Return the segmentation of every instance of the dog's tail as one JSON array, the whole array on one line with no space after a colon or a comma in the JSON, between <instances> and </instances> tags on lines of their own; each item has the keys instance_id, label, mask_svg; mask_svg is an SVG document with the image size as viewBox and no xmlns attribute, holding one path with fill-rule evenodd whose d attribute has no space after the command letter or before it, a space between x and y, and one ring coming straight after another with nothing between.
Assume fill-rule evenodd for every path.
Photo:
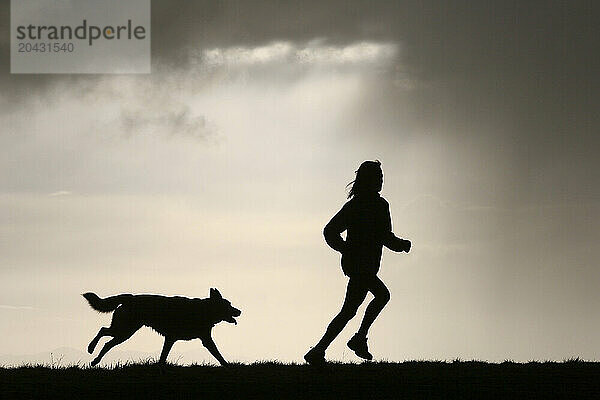
<instances>
[{"instance_id":1,"label":"dog's tail","mask_svg":"<svg viewBox=\"0 0 600 400\"><path fill-rule=\"evenodd\" d=\"M122 304L133 296L132 294L123 294L115 296L108 297L103 299L93 293L89 292L82 295L88 302L93 309L100 312L105 313L111 312L115 310L118 306Z\"/></svg>"}]
</instances>

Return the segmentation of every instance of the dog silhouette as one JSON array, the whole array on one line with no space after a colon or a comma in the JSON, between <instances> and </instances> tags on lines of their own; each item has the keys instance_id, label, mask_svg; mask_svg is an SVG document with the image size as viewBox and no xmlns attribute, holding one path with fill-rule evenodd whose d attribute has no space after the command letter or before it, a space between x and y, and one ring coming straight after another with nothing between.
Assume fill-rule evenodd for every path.
<instances>
[{"instance_id":1,"label":"dog silhouette","mask_svg":"<svg viewBox=\"0 0 600 400\"><path fill-rule=\"evenodd\" d=\"M228 365L214 343L211 333L213 326L222 321L237 324L235 318L241 316L241 311L231 305L229 301L223 298L217 289L211 288L209 298L201 299L176 296L172 297L144 294L139 295L127 294L122 294L102 299L93 293L86 293L82 295L94 310L104 313L114 312L110 327L102 327L88 346L88 352L92 354L100 339L105 336L112 336L91 363L92 366L97 365L105 354L112 348L128 339L143 326L148 326L165 337L159 363L164 364L173 345L178 340L190 340L199 338L207 350L223 365Z\"/></svg>"}]
</instances>

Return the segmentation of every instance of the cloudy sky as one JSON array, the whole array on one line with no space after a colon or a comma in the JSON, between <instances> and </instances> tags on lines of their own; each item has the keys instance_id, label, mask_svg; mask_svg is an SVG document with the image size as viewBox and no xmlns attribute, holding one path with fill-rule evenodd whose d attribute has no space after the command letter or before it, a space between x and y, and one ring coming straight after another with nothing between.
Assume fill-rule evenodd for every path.
<instances>
[{"instance_id":1,"label":"cloudy sky","mask_svg":"<svg viewBox=\"0 0 600 400\"><path fill-rule=\"evenodd\" d=\"M66 346L82 350L109 316L93 313L78 294L91 290L102 296L124 292L206 297L213 286L244 312L237 326L217 325L214 337L226 359L244 361L271 359L299 362L309 346L314 345L342 303L346 283L336 254L322 239L322 227L345 202L345 186L362 160L381 159L385 176L383 196L390 202L395 234L413 241L411 254L384 252L381 274L393 297L370 332L370 345L376 359L408 359L559 360L571 357L600 359L599 230L600 200L599 42L598 7L593 1L328 1L152 1L152 75L15 75L9 73L9 1L2 0L0 8L0 332L0 354L28 354ZM163 340L146 328L119 348L158 353ZM328 359L356 360L344 344L360 323L357 317L330 348ZM178 342L173 353L186 353L202 347L199 342ZM200 351L197 361L213 361Z\"/></svg>"}]
</instances>

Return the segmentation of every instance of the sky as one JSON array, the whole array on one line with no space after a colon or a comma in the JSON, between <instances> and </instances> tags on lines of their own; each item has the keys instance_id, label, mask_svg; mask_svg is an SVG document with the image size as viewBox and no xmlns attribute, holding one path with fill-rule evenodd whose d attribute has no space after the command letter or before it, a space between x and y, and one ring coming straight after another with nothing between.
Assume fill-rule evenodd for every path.
<instances>
[{"instance_id":1,"label":"sky","mask_svg":"<svg viewBox=\"0 0 600 400\"><path fill-rule=\"evenodd\" d=\"M380 277L391 291L391 300L371 329L368 343L377 360L437 359L526 360L599 359L600 254L599 97L599 7L592 1L401 1L397 2L359 1L152 1L152 74L146 75L10 75L8 0L0 4L0 337L0 354L23 355L66 347L84 351L97 330L110 322L110 316L92 311L79 294L152 293L206 298L213 286L243 312L236 326L223 323L214 328L214 338L225 358L232 361L278 360L300 362L342 305L346 282L336 253L323 242L322 228L346 201L346 186L363 160L380 159L385 174L382 195L389 201L395 234L413 242L410 254L384 251ZM159 353L163 339L146 327L115 350ZM344 345L360 324L364 307L327 352L329 360L358 361ZM192 362L214 362L198 341L176 343L172 354L193 354Z\"/></svg>"}]
</instances>

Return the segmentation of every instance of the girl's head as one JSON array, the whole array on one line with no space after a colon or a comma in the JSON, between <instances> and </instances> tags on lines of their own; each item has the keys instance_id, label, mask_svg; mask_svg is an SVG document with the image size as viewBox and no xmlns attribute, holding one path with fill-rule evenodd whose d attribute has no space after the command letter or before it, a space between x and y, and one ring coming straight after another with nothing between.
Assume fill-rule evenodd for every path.
<instances>
[{"instance_id":1,"label":"girl's head","mask_svg":"<svg viewBox=\"0 0 600 400\"><path fill-rule=\"evenodd\" d=\"M364 161L356 172L356 177L354 181L350 183L351 187L349 191L348 198L358 195L371 194L377 193L381 191L383 182L383 174L380 161L377 160L373 161Z\"/></svg>"}]
</instances>

